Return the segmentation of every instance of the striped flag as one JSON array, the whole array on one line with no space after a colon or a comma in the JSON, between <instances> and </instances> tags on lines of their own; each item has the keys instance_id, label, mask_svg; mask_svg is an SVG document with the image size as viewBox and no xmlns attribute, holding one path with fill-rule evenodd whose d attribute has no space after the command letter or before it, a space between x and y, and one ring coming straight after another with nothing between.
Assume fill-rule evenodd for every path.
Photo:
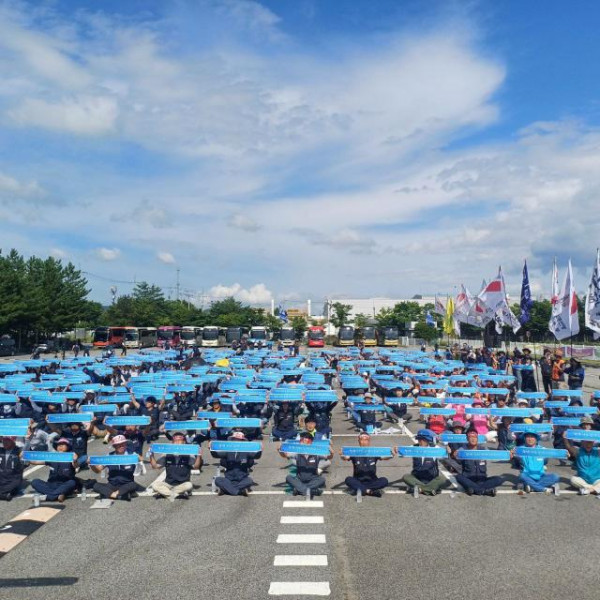
<instances>
[{"instance_id":1,"label":"striped flag","mask_svg":"<svg viewBox=\"0 0 600 600\"><path fill-rule=\"evenodd\" d=\"M600 250L597 250L597 255L586 297L585 308L585 325L594 332L594 339L600 339Z\"/></svg>"}]
</instances>

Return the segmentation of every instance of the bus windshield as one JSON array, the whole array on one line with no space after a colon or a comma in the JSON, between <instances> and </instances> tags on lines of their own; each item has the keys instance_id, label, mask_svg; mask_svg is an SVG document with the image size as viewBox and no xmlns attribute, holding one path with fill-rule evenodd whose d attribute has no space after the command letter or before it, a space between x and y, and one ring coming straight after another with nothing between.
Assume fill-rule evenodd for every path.
<instances>
[{"instance_id":1,"label":"bus windshield","mask_svg":"<svg viewBox=\"0 0 600 600\"><path fill-rule=\"evenodd\" d=\"M158 338L161 339L165 340L169 340L173 339L174 335L174 330L165 330L159 329L158 332Z\"/></svg>"},{"instance_id":2,"label":"bus windshield","mask_svg":"<svg viewBox=\"0 0 600 600\"><path fill-rule=\"evenodd\" d=\"M108 329L97 329L94 333L93 338L93 342L107 342L108 340Z\"/></svg>"},{"instance_id":3,"label":"bus windshield","mask_svg":"<svg viewBox=\"0 0 600 600\"><path fill-rule=\"evenodd\" d=\"M263 328L258 330L252 330L251 333L251 337L255 339L260 339L258 340L266 339L266 332Z\"/></svg>"},{"instance_id":4,"label":"bus windshield","mask_svg":"<svg viewBox=\"0 0 600 600\"><path fill-rule=\"evenodd\" d=\"M324 331L322 330L309 330L308 335L309 339L314 340L322 340L324 337Z\"/></svg>"},{"instance_id":5,"label":"bus windshield","mask_svg":"<svg viewBox=\"0 0 600 600\"><path fill-rule=\"evenodd\" d=\"M180 332L180 336L182 340L192 340L195 338L195 334L193 330L183 330Z\"/></svg>"},{"instance_id":6,"label":"bus windshield","mask_svg":"<svg viewBox=\"0 0 600 600\"><path fill-rule=\"evenodd\" d=\"M384 333L386 337L391 339L393 338L397 338L398 336L398 329L395 327L385 327L384 329Z\"/></svg>"},{"instance_id":7,"label":"bus windshield","mask_svg":"<svg viewBox=\"0 0 600 600\"><path fill-rule=\"evenodd\" d=\"M218 329L214 328L205 328L203 331L202 336L204 340L214 340L218 339Z\"/></svg>"},{"instance_id":8,"label":"bus windshield","mask_svg":"<svg viewBox=\"0 0 600 600\"><path fill-rule=\"evenodd\" d=\"M364 327L362 331L363 335L363 337L371 339L375 337L375 328L373 327Z\"/></svg>"},{"instance_id":9,"label":"bus windshield","mask_svg":"<svg viewBox=\"0 0 600 600\"><path fill-rule=\"evenodd\" d=\"M126 330L124 339L127 341L137 341L139 338L138 331L133 330Z\"/></svg>"},{"instance_id":10,"label":"bus windshield","mask_svg":"<svg viewBox=\"0 0 600 600\"><path fill-rule=\"evenodd\" d=\"M281 340L293 340L295 336L295 333L293 329L282 329L281 332Z\"/></svg>"},{"instance_id":11,"label":"bus windshield","mask_svg":"<svg viewBox=\"0 0 600 600\"><path fill-rule=\"evenodd\" d=\"M354 333L354 331L352 327L341 327L339 331L339 335L340 339L346 340L350 340L353 339Z\"/></svg>"}]
</instances>

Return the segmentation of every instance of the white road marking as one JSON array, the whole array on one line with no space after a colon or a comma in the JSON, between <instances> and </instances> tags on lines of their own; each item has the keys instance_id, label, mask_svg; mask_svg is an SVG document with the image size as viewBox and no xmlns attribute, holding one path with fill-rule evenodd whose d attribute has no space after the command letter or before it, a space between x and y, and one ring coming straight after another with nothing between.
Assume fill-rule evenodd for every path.
<instances>
[{"instance_id":1,"label":"white road marking","mask_svg":"<svg viewBox=\"0 0 600 600\"><path fill-rule=\"evenodd\" d=\"M282 516L280 522L282 524L324 524L324 516Z\"/></svg>"},{"instance_id":2,"label":"white road marking","mask_svg":"<svg viewBox=\"0 0 600 600\"><path fill-rule=\"evenodd\" d=\"M282 544L326 544L326 536L323 534L279 534L275 543Z\"/></svg>"},{"instance_id":3,"label":"white road marking","mask_svg":"<svg viewBox=\"0 0 600 600\"><path fill-rule=\"evenodd\" d=\"M46 465L36 465L27 469L23 472L23 476L26 477L39 470L43 468Z\"/></svg>"},{"instance_id":4,"label":"white road marking","mask_svg":"<svg viewBox=\"0 0 600 600\"><path fill-rule=\"evenodd\" d=\"M284 501L283 508L323 508L323 501L314 501L316 500L309 501L303 500L305 501Z\"/></svg>"},{"instance_id":5,"label":"white road marking","mask_svg":"<svg viewBox=\"0 0 600 600\"><path fill-rule=\"evenodd\" d=\"M305 595L312 596L329 596L331 592L329 582L272 582L269 589L269 595L276 595L280 596L284 595L297 596Z\"/></svg>"},{"instance_id":6,"label":"white road marking","mask_svg":"<svg viewBox=\"0 0 600 600\"><path fill-rule=\"evenodd\" d=\"M274 566L282 566L286 567L301 566L328 566L328 559L327 555L276 555L274 559Z\"/></svg>"}]
</instances>

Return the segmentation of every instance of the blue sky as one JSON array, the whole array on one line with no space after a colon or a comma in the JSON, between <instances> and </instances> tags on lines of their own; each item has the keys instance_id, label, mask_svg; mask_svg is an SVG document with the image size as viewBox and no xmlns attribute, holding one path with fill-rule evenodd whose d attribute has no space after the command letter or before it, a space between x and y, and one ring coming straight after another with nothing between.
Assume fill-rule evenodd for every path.
<instances>
[{"instance_id":1,"label":"blue sky","mask_svg":"<svg viewBox=\"0 0 600 600\"><path fill-rule=\"evenodd\" d=\"M126 294L135 278L173 288L178 268L186 297L212 299L231 293L248 302L319 300L326 296L404 296L449 291L464 282L474 292L502 263L510 292L517 293L523 258L528 258L534 294L548 294L550 261L573 259L578 292L585 289L598 242L600 174L600 45L596 30L600 9L596 2L544 3L476 1L218 0L57 2L0 1L0 243L3 250L14 247L26 254L52 255L72 261L88 273L93 297L106 303L112 280Z\"/></svg>"}]
</instances>

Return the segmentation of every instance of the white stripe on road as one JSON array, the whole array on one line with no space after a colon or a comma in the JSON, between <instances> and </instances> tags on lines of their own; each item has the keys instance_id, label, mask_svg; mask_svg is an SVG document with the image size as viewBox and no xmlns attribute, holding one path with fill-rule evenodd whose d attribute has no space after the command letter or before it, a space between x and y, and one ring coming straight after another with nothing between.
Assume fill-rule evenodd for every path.
<instances>
[{"instance_id":1,"label":"white stripe on road","mask_svg":"<svg viewBox=\"0 0 600 600\"><path fill-rule=\"evenodd\" d=\"M277 538L276 542L279 544L326 544L326 536L323 534L280 534Z\"/></svg>"},{"instance_id":2,"label":"white stripe on road","mask_svg":"<svg viewBox=\"0 0 600 600\"><path fill-rule=\"evenodd\" d=\"M299 566L328 566L328 559L327 555L276 555L274 559L274 566L282 566L286 567Z\"/></svg>"},{"instance_id":3,"label":"white stripe on road","mask_svg":"<svg viewBox=\"0 0 600 600\"><path fill-rule=\"evenodd\" d=\"M329 582L272 582L269 589L269 595L280 595L299 596L303 595L322 596L329 596L331 592Z\"/></svg>"},{"instance_id":4,"label":"white stripe on road","mask_svg":"<svg viewBox=\"0 0 600 600\"><path fill-rule=\"evenodd\" d=\"M30 467L23 472L23 476L26 477L39 470L43 468L46 465L38 465Z\"/></svg>"},{"instance_id":5,"label":"white stripe on road","mask_svg":"<svg viewBox=\"0 0 600 600\"><path fill-rule=\"evenodd\" d=\"M280 522L282 524L324 524L324 516L282 516Z\"/></svg>"},{"instance_id":6,"label":"white stripe on road","mask_svg":"<svg viewBox=\"0 0 600 600\"><path fill-rule=\"evenodd\" d=\"M284 501L283 506L285 508L323 508L323 501L311 501L305 500L303 501Z\"/></svg>"}]
</instances>

